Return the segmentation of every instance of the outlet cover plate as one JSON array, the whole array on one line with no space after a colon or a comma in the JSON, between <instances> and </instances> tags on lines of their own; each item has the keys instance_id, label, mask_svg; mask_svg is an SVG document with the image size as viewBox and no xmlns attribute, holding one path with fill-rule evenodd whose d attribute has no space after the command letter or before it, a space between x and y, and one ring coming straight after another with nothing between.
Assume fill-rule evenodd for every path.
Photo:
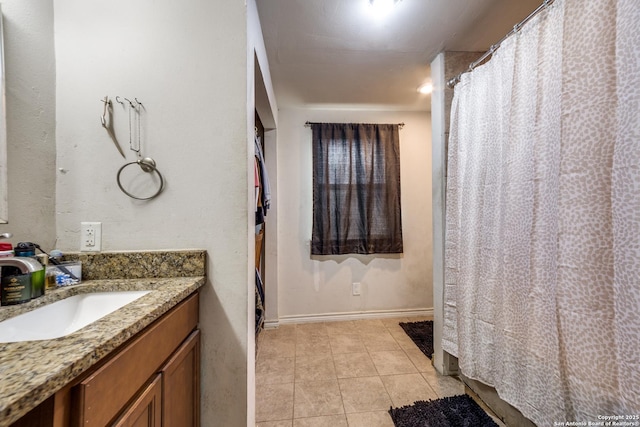
<instances>
[{"instance_id":1,"label":"outlet cover plate","mask_svg":"<svg viewBox=\"0 0 640 427\"><path fill-rule=\"evenodd\" d=\"M353 282L352 285L352 294L353 296L357 296L361 295L361 283L359 282Z\"/></svg>"},{"instance_id":2,"label":"outlet cover plate","mask_svg":"<svg viewBox=\"0 0 640 427\"><path fill-rule=\"evenodd\" d=\"M101 222L81 222L80 245L80 251L86 251L97 252L101 251Z\"/></svg>"}]
</instances>

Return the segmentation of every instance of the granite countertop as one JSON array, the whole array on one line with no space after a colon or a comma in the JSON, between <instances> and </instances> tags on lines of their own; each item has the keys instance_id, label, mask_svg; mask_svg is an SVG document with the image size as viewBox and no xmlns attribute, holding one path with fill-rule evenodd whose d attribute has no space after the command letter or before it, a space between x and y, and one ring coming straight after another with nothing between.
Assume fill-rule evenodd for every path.
<instances>
[{"instance_id":1,"label":"granite countertop","mask_svg":"<svg viewBox=\"0 0 640 427\"><path fill-rule=\"evenodd\" d=\"M58 300L81 293L108 291L151 290L149 293L70 335L50 340L0 343L0 427L8 426L52 395L172 308L204 284L204 251L198 251L198 268L187 268L177 274L200 273L189 277L116 278L84 281L80 284L51 291L44 296L25 304L0 308L0 321ZM166 257L166 253L154 252L148 261L152 263L160 255ZM179 253L169 259L174 260L180 257ZM132 252L127 256L136 257Z\"/></svg>"}]
</instances>

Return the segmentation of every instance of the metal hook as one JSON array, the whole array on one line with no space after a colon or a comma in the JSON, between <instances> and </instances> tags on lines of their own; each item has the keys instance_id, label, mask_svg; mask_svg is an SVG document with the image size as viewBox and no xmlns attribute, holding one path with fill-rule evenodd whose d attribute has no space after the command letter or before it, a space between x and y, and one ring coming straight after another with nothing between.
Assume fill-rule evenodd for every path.
<instances>
[{"instance_id":1,"label":"metal hook","mask_svg":"<svg viewBox=\"0 0 640 427\"><path fill-rule=\"evenodd\" d=\"M139 104L140 106L144 105L139 101L136 99L138 98L134 98L137 104Z\"/></svg>"},{"instance_id":2,"label":"metal hook","mask_svg":"<svg viewBox=\"0 0 640 427\"><path fill-rule=\"evenodd\" d=\"M110 104L111 106L111 102L108 98L108 96L104 96L106 97L102 100L100 101L104 103L104 107L103 114L101 117L101 120L102 126L106 128L106 119L107 109Z\"/></svg>"},{"instance_id":3,"label":"metal hook","mask_svg":"<svg viewBox=\"0 0 640 427\"><path fill-rule=\"evenodd\" d=\"M136 108L135 107L132 102L133 101L128 100L130 99L124 98L128 103L129 101L129 103L132 108Z\"/></svg>"},{"instance_id":4,"label":"metal hook","mask_svg":"<svg viewBox=\"0 0 640 427\"><path fill-rule=\"evenodd\" d=\"M116 102L117 102L124 106L124 102L120 100L120 97L118 96L116 96Z\"/></svg>"}]
</instances>

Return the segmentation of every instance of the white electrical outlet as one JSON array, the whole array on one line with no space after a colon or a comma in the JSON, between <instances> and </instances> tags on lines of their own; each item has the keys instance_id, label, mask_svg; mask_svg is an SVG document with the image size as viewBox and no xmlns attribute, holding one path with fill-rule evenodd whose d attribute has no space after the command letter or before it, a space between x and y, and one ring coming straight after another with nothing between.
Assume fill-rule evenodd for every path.
<instances>
[{"instance_id":1,"label":"white electrical outlet","mask_svg":"<svg viewBox=\"0 0 640 427\"><path fill-rule=\"evenodd\" d=\"M101 251L101 222L81 222L81 231L80 236L81 240L80 245L80 251Z\"/></svg>"},{"instance_id":2,"label":"white electrical outlet","mask_svg":"<svg viewBox=\"0 0 640 427\"><path fill-rule=\"evenodd\" d=\"M352 285L352 295L357 296L361 295L361 283L359 282L353 282Z\"/></svg>"}]
</instances>

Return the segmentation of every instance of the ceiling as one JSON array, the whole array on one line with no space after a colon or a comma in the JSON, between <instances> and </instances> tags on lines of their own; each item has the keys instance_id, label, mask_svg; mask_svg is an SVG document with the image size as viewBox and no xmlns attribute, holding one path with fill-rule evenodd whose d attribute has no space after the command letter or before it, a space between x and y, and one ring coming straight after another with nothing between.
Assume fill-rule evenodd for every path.
<instances>
[{"instance_id":1,"label":"ceiling","mask_svg":"<svg viewBox=\"0 0 640 427\"><path fill-rule=\"evenodd\" d=\"M273 85L279 107L384 109L410 111L430 111L430 96L417 93L418 86L430 80L430 63L440 51L485 51L538 6L543 0L401 0L386 17L377 19L372 16L368 0L256 0L269 61Z\"/></svg>"}]
</instances>

